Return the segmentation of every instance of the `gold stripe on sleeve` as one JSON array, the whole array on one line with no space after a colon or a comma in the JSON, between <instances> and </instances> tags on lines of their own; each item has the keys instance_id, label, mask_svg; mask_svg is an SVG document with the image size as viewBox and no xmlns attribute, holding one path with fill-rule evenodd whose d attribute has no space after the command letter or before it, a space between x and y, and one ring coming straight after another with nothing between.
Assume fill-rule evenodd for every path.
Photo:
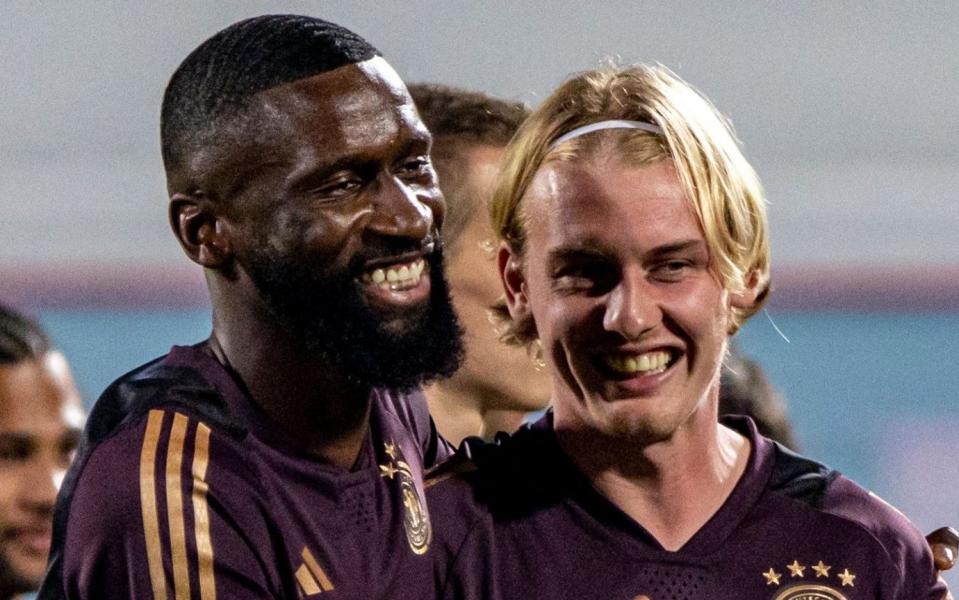
<instances>
[{"instance_id":1,"label":"gold stripe on sleeve","mask_svg":"<svg viewBox=\"0 0 959 600\"><path fill-rule=\"evenodd\" d=\"M183 457L183 448L189 419L178 411L175 415L170 435L166 464L166 490L170 540L175 596L175 600L190 600L190 583L188 559L186 551L181 472Z\"/></svg>"},{"instance_id":2,"label":"gold stripe on sleeve","mask_svg":"<svg viewBox=\"0 0 959 600\"><path fill-rule=\"evenodd\" d=\"M328 592L334 589L334 588L330 580L324 571L320 566L308 548L304 548L301 555L306 565L319 582L322 590Z\"/></svg>"},{"instance_id":3,"label":"gold stripe on sleeve","mask_svg":"<svg viewBox=\"0 0 959 600\"><path fill-rule=\"evenodd\" d=\"M305 565L301 565L295 573L295 575L305 595L309 596L321 593L321 590Z\"/></svg>"},{"instance_id":4,"label":"gold stripe on sleeve","mask_svg":"<svg viewBox=\"0 0 959 600\"><path fill-rule=\"evenodd\" d=\"M141 509L149 569L154 600L166 600L166 586L162 555L157 508L155 472L155 464L158 441L164 421L165 413L158 410L150 410L140 457L140 489Z\"/></svg>"},{"instance_id":5,"label":"gold stripe on sleeve","mask_svg":"<svg viewBox=\"0 0 959 600\"><path fill-rule=\"evenodd\" d=\"M210 534L210 527L207 497L208 485L205 479L209 461L209 444L211 430L204 423L199 423L196 430L192 468L193 484L192 500L195 524L195 538L198 557L199 577L201 600L216 600L216 595L212 541Z\"/></svg>"}]
</instances>

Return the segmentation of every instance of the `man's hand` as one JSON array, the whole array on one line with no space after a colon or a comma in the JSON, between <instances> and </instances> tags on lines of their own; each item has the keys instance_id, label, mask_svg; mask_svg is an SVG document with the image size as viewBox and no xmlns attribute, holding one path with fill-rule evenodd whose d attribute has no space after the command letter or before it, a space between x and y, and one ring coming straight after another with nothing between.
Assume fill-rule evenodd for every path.
<instances>
[{"instance_id":1,"label":"man's hand","mask_svg":"<svg viewBox=\"0 0 959 600\"><path fill-rule=\"evenodd\" d=\"M926 536L926 539L932 551L936 568L939 573L941 578L941 573L954 567L956 563L959 552L959 533L951 527L944 527L936 530ZM952 594L948 591L942 600L953 600Z\"/></svg>"}]
</instances>

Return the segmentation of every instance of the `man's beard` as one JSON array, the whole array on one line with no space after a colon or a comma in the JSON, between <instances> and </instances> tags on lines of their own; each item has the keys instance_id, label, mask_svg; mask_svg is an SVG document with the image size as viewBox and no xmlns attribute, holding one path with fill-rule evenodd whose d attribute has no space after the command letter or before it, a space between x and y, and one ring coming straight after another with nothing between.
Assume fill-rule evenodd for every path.
<instances>
[{"instance_id":1,"label":"man's beard","mask_svg":"<svg viewBox=\"0 0 959 600\"><path fill-rule=\"evenodd\" d=\"M370 307L360 295L358 280L364 262L360 256L352 261L350 267L333 272L322 272L264 245L249 253L243 263L273 316L300 350L317 356L341 377L354 385L408 390L436 379L450 376L458 369L463 357L462 331L450 301L449 288L444 275L442 254L439 246L425 258L429 266L430 296L425 306L392 311L389 315Z\"/></svg>"}]
</instances>

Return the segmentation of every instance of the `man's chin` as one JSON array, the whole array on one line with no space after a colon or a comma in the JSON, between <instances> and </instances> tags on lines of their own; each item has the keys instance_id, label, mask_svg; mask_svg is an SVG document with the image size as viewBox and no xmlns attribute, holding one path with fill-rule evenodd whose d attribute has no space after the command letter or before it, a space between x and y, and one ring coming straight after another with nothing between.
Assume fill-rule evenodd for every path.
<instances>
[{"instance_id":1,"label":"man's chin","mask_svg":"<svg viewBox=\"0 0 959 600\"><path fill-rule=\"evenodd\" d=\"M8 588L16 594L34 591L40 587L46 566L46 561L41 561L23 558L12 560L7 557L0 556L0 589Z\"/></svg>"}]
</instances>

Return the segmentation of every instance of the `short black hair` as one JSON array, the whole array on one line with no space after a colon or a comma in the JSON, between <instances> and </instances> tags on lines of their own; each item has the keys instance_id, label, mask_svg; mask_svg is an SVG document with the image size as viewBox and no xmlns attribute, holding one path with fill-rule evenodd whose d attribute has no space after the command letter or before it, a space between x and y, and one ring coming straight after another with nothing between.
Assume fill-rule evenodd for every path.
<instances>
[{"instance_id":1,"label":"short black hair","mask_svg":"<svg viewBox=\"0 0 959 600\"><path fill-rule=\"evenodd\" d=\"M203 146L223 119L240 113L248 99L259 92L351 64L359 63L379 55L378 51L363 38L342 26L313 17L294 15L263 15L238 22L213 35L187 56L174 73L165 91L161 112L161 140L163 159L168 175L184 164L184 159L192 150Z\"/></svg>"},{"instance_id":2,"label":"short black hair","mask_svg":"<svg viewBox=\"0 0 959 600\"><path fill-rule=\"evenodd\" d=\"M24 315L7 306L0 304L0 364L15 364L30 360L39 360L51 350L50 340L37 323Z\"/></svg>"}]
</instances>

